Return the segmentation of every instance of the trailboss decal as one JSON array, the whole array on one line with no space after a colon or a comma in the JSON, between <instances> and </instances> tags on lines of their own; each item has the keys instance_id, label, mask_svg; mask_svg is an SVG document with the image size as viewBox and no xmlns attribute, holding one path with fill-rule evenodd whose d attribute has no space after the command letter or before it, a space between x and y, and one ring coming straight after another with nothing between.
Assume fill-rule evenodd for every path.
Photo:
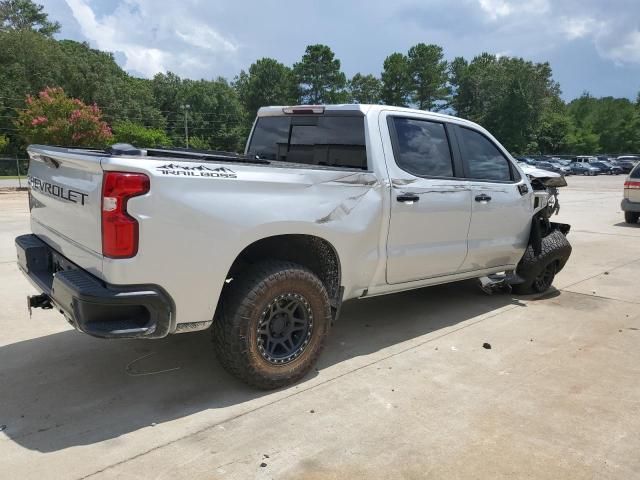
<instances>
[{"instance_id":1,"label":"trailboss decal","mask_svg":"<svg viewBox=\"0 0 640 480\"><path fill-rule=\"evenodd\" d=\"M192 166L188 166L171 163L164 165L155 168L164 175L217 178L237 178L236 172L226 167L217 167L215 168L202 165Z\"/></svg>"},{"instance_id":2,"label":"trailboss decal","mask_svg":"<svg viewBox=\"0 0 640 480\"><path fill-rule=\"evenodd\" d=\"M32 190L39 191L49 196L59 198L63 200L84 205L88 194L83 192L67 188L63 186L31 176L28 176L28 184Z\"/></svg>"}]
</instances>

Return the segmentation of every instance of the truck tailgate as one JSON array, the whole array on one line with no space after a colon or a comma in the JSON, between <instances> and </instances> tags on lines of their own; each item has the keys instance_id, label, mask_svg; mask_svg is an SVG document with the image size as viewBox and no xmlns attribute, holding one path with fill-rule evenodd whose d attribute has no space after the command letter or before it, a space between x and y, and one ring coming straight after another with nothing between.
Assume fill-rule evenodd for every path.
<instances>
[{"instance_id":1,"label":"truck tailgate","mask_svg":"<svg viewBox=\"0 0 640 480\"><path fill-rule=\"evenodd\" d=\"M30 158L29 177L31 221L32 231L53 248L75 263L99 276L102 270L101 205L102 175L101 156L93 152L53 147L31 146L28 150Z\"/></svg>"}]
</instances>

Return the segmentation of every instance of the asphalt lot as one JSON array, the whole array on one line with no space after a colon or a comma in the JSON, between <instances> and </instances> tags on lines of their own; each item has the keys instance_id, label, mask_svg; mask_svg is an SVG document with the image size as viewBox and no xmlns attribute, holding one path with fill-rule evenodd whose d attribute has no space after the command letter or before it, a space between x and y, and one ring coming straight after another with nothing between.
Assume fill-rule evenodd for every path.
<instances>
[{"instance_id":1,"label":"asphalt lot","mask_svg":"<svg viewBox=\"0 0 640 480\"><path fill-rule=\"evenodd\" d=\"M15 266L14 236L28 231L28 211L25 193L0 193L0 429L2 478L221 478L334 479L413 478L637 478L640 471L640 301L637 282L640 271L640 226L625 226L619 206L624 176L614 177L569 177L570 186L561 190L559 220L573 224L569 238L575 250L565 270L556 279L556 289L537 299L504 295L485 296L471 281L347 303L316 372L294 387L266 393L250 389L223 372L214 357L207 332L184 334L157 341L103 341L77 333L56 312L37 310L30 319L25 307L25 297L34 291Z\"/></svg>"}]
</instances>

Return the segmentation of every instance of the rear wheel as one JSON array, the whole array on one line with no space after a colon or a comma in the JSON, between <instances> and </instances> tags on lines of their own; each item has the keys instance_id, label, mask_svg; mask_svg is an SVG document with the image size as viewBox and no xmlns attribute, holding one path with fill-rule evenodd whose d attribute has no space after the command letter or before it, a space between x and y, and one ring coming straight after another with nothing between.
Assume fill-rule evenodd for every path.
<instances>
[{"instance_id":1,"label":"rear wheel","mask_svg":"<svg viewBox=\"0 0 640 480\"><path fill-rule=\"evenodd\" d=\"M629 224L636 224L638 221L640 217L640 213L636 212L624 212L624 214L625 222Z\"/></svg>"},{"instance_id":2,"label":"rear wheel","mask_svg":"<svg viewBox=\"0 0 640 480\"><path fill-rule=\"evenodd\" d=\"M571 246L563 233L556 230L551 233L542 239L542 247L540 255L535 255L532 245L529 245L517 267L516 272L525 282L513 285L513 292L517 294L526 294L541 293L547 290L552 286L556 273L561 271L569 257L572 249Z\"/></svg>"},{"instance_id":3,"label":"rear wheel","mask_svg":"<svg viewBox=\"0 0 640 480\"><path fill-rule=\"evenodd\" d=\"M214 321L212 331L215 349L219 359L225 369L243 381L258 388L269 389L281 387L295 382L300 379L312 368L321 352L331 324L330 302L324 285L314 273L299 264L280 261L268 261L251 267L229 285L223 297L221 310Z\"/></svg>"}]
</instances>

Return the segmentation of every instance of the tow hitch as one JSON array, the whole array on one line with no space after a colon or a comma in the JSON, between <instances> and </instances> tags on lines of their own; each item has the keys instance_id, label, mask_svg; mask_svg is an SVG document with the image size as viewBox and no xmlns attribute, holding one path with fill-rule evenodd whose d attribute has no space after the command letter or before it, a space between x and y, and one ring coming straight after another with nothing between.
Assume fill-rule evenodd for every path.
<instances>
[{"instance_id":1,"label":"tow hitch","mask_svg":"<svg viewBox=\"0 0 640 480\"><path fill-rule=\"evenodd\" d=\"M51 300L49 296L45 294L39 294L41 295L27 296L27 304L29 312L31 318L32 308L52 309L53 307Z\"/></svg>"}]
</instances>

